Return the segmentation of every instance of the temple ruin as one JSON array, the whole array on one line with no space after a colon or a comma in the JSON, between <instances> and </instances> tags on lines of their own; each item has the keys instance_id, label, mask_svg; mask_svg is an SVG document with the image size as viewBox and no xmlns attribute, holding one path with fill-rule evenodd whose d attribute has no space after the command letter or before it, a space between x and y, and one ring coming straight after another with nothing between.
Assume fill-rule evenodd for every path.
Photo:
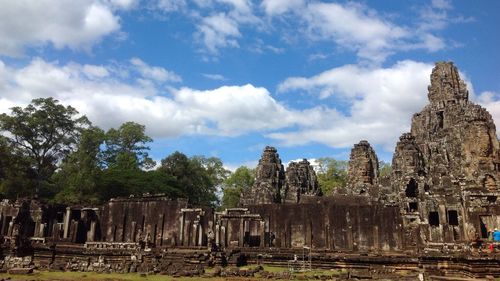
<instances>
[{"instance_id":1,"label":"temple ruin","mask_svg":"<svg viewBox=\"0 0 500 281\"><path fill-rule=\"evenodd\" d=\"M319 186L314 170L307 160L289 164L286 171L275 148L266 146L257 167L255 184L241 195L240 207L217 211L209 207L191 206L183 199L172 200L160 195L113 199L101 206L76 206L46 205L33 200L4 201L0 203L1 265L2 269L35 267L50 269L107 272L177 272L182 268L219 265L266 264L285 266L294 256L308 250L314 267L365 270L372 276L388 274L388 269L440 275L477 277L500 276L500 250L488 251L486 246L493 243L488 239L489 231L500 227L500 147L492 117L484 108L469 101L466 85L460 78L457 68L451 62L438 62L432 72L428 94L429 104L413 116L410 131L401 135L394 151L390 180L380 180L377 155L368 141L361 141L353 147L349 160L347 186L341 188L332 195L324 196Z\"/></svg>"}]
</instances>

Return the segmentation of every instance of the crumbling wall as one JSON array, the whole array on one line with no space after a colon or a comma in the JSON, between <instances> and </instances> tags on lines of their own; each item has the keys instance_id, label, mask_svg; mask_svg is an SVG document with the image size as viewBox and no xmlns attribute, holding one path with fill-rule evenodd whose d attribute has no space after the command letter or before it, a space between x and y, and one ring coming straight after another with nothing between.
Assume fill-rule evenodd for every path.
<instances>
[{"instance_id":1,"label":"crumbling wall","mask_svg":"<svg viewBox=\"0 0 500 281\"><path fill-rule=\"evenodd\" d=\"M103 233L102 241L115 242L141 242L150 243L158 246L177 245L180 237L180 216L182 208L187 208L187 201L179 199L177 200L171 200L163 196L156 197L112 199L103 207L101 228Z\"/></svg>"}]
</instances>

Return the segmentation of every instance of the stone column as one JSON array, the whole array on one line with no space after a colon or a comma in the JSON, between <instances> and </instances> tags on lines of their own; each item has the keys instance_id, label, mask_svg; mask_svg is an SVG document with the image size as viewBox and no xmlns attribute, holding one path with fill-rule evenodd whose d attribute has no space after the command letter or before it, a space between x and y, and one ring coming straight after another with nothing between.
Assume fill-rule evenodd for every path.
<instances>
[{"instance_id":1,"label":"stone column","mask_svg":"<svg viewBox=\"0 0 500 281\"><path fill-rule=\"evenodd\" d=\"M193 227L191 241L190 241L192 245L192 246L196 246L198 230L199 225L198 222L194 222L196 223L193 223Z\"/></svg>"},{"instance_id":2,"label":"stone column","mask_svg":"<svg viewBox=\"0 0 500 281\"><path fill-rule=\"evenodd\" d=\"M262 247L265 247L265 221L260 221L260 225L259 229L260 235L260 245L258 246Z\"/></svg>"},{"instance_id":3,"label":"stone column","mask_svg":"<svg viewBox=\"0 0 500 281\"><path fill-rule=\"evenodd\" d=\"M68 208L67 206L66 211L64 218L64 227L63 238L68 238L69 229L70 225L70 220L71 210L69 206Z\"/></svg>"},{"instance_id":4,"label":"stone column","mask_svg":"<svg viewBox=\"0 0 500 281\"><path fill-rule=\"evenodd\" d=\"M201 224L199 224L198 227L198 246L202 246L203 242L203 228Z\"/></svg>"},{"instance_id":5,"label":"stone column","mask_svg":"<svg viewBox=\"0 0 500 281\"><path fill-rule=\"evenodd\" d=\"M185 212L181 211L180 222L180 245L183 246L184 246L184 230L185 216Z\"/></svg>"},{"instance_id":6,"label":"stone column","mask_svg":"<svg viewBox=\"0 0 500 281\"><path fill-rule=\"evenodd\" d=\"M131 238L131 242L138 242L136 241L137 237L137 228L136 224L138 224L134 221L132 221L131 224L131 233L132 237Z\"/></svg>"},{"instance_id":7,"label":"stone column","mask_svg":"<svg viewBox=\"0 0 500 281\"><path fill-rule=\"evenodd\" d=\"M45 237L45 229L47 225L46 223L42 223L41 225L40 223L39 236L39 237L43 237L41 238Z\"/></svg>"},{"instance_id":8,"label":"stone column","mask_svg":"<svg viewBox=\"0 0 500 281\"><path fill-rule=\"evenodd\" d=\"M95 234L96 226L96 222L94 221L92 221L90 225L90 229L87 235L87 241L92 242L95 240Z\"/></svg>"},{"instance_id":9,"label":"stone column","mask_svg":"<svg viewBox=\"0 0 500 281\"><path fill-rule=\"evenodd\" d=\"M215 244L218 246L220 246L220 233L221 229L219 224L218 223L215 227Z\"/></svg>"},{"instance_id":10,"label":"stone column","mask_svg":"<svg viewBox=\"0 0 500 281\"><path fill-rule=\"evenodd\" d=\"M379 228L376 224L373 229L373 241L374 247L373 247L375 250L379 250L380 248L379 230Z\"/></svg>"},{"instance_id":11,"label":"stone column","mask_svg":"<svg viewBox=\"0 0 500 281\"><path fill-rule=\"evenodd\" d=\"M40 235L40 227L41 225L39 220L38 219L35 223L35 226L34 237L43 237L41 236Z\"/></svg>"},{"instance_id":12,"label":"stone column","mask_svg":"<svg viewBox=\"0 0 500 281\"><path fill-rule=\"evenodd\" d=\"M9 223L8 229L7 236L12 236L13 227L15 218L14 216L11 221Z\"/></svg>"},{"instance_id":13,"label":"stone column","mask_svg":"<svg viewBox=\"0 0 500 281\"><path fill-rule=\"evenodd\" d=\"M2 216L0 213L0 216L2 220L1 232L0 235L5 235L3 234L7 232L6 228L7 226L6 222L7 218L6 216Z\"/></svg>"},{"instance_id":14,"label":"stone column","mask_svg":"<svg viewBox=\"0 0 500 281\"><path fill-rule=\"evenodd\" d=\"M244 245L244 238L245 228L244 226L245 222L243 218L240 219L239 237L239 244L238 242L239 247L243 247Z\"/></svg>"},{"instance_id":15,"label":"stone column","mask_svg":"<svg viewBox=\"0 0 500 281\"><path fill-rule=\"evenodd\" d=\"M226 230L227 229L223 226L220 227L221 231L221 240L220 240L222 248L223 247L225 247L227 243L226 243L227 241Z\"/></svg>"}]
</instances>

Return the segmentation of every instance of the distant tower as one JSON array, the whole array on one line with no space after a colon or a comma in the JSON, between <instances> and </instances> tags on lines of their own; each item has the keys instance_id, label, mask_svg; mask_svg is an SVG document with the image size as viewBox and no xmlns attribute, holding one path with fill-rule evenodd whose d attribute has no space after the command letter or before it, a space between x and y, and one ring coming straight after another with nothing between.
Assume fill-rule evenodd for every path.
<instances>
[{"instance_id":1,"label":"distant tower","mask_svg":"<svg viewBox=\"0 0 500 281\"><path fill-rule=\"evenodd\" d=\"M379 166L378 159L375 152L367 140L362 140L357 145L356 143L351 151L348 169L347 189L349 194L366 195L370 192L373 187L378 185L379 175Z\"/></svg>"}]
</instances>

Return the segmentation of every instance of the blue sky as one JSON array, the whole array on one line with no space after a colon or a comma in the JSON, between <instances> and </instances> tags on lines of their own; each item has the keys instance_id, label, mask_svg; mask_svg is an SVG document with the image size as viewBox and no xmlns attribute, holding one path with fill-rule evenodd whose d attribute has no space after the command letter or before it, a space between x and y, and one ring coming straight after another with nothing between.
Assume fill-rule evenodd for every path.
<instances>
[{"instance_id":1,"label":"blue sky","mask_svg":"<svg viewBox=\"0 0 500 281\"><path fill-rule=\"evenodd\" d=\"M265 145L276 146L284 162L300 158L330 157L348 159L351 146L365 138L374 146L381 160L390 161L398 136L409 129L411 116L427 103L427 88L430 72L435 61L450 60L455 62L469 86L471 99L487 108L496 121L500 120L500 57L497 50L500 45L500 1L398 1L214 0L88 0L84 1L62 0L16 1L0 0L0 112L9 112L9 107L28 104L32 98L52 96L86 114L93 123L106 129L130 120L146 125L148 134L154 138L151 148L152 157L159 160L177 150L190 155L218 156L230 169L242 165L255 166Z\"/></svg>"}]
</instances>

